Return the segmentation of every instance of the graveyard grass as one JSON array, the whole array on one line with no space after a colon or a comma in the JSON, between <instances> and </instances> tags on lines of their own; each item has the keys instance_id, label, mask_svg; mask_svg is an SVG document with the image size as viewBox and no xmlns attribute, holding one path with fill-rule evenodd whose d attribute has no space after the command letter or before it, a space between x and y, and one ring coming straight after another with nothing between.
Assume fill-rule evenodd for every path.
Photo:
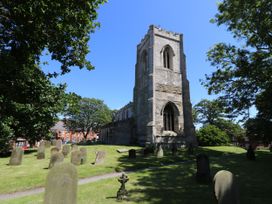
<instances>
[{"instance_id":1,"label":"graveyard grass","mask_svg":"<svg viewBox=\"0 0 272 204\"><path fill-rule=\"evenodd\" d=\"M187 155L186 152L179 152L181 156L174 159L169 155L161 159L156 159L153 157L136 159L131 161L127 159L127 153L120 154L116 152L116 148L124 148L126 147L108 146L90 146L88 149L88 164L95 156L90 155L90 151L94 151L95 148L107 151L107 159L104 165L94 167L89 165L77 167L80 178L81 177L105 173L114 171L118 164L119 170L136 169L152 166L156 166L159 168L148 170L144 170L129 174L129 180L126 186L130 195L129 200L122 203L147 203L151 204L168 203L184 203L189 204L198 203L209 204L214 202L212 185L199 184L195 182L195 163L194 156ZM212 176L218 171L222 169L231 171L238 179L240 190L241 203L255 204L258 203L271 203L271 197L272 179L271 175L272 169L272 153L265 151L257 151L257 161L247 161L245 154L245 150L235 147L206 147L200 148L194 153L205 153L209 155L211 167ZM106 204L117 203L116 198L117 191L120 186L116 178L112 178L78 186L78 204L91 203ZM42 203L43 199L43 194L39 194L34 196L28 196L16 199L1 201L1 203L10 204L14 203L19 204ZM25 156L23 164L29 159L33 162L37 162L33 153ZM1 158L1 180L7 183L12 176L7 179L3 174L2 168L4 163ZM33 167L38 168L34 165L28 167L29 171L24 173L33 177ZM14 176L20 179L22 172L13 171ZM178 162L174 165L164 165L173 162ZM41 169L39 165L39 171L49 172L47 170ZM187 160L190 162L181 163L180 160Z\"/></svg>"}]
</instances>

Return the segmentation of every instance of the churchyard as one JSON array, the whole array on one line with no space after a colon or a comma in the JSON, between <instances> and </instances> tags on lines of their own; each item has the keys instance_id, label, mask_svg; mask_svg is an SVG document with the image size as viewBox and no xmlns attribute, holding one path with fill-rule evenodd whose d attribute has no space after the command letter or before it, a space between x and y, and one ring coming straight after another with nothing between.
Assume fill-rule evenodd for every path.
<instances>
[{"instance_id":1,"label":"churchyard","mask_svg":"<svg viewBox=\"0 0 272 204\"><path fill-rule=\"evenodd\" d=\"M198 183L196 180L196 155L201 153L208 155L210 164L211 178L220 170L227 170L232 172L238 183L240 198L241 203L271 203L271 197L272 179L271 175L272 169L272 153L267 150L260 150L256 152L256 161L251 161L246 158L246 151L241 148L229 146L209 147L200 147L194 150L193 154L189 154L185 149L178 149L176 156L173 156L171 150L164 150L164 156L151 154L144 157L140 147L104 145L93 145L89 146L78 146L78 150L84 147L87 151L87 158L84 164L75 166L77 173L79 179L116 172L127 171L131 171L127 174L130 180L125 184L129 195L127 200L121 201L124 203L147 203L151 204L168 203L214 203L213 188L212 183ZM46 177L51 169L48 169L50 158L50 148L46 148L45 159L37 159L37 151L27 152L23 155L22 164L17 166L8 166L9 158L0 158L0 174L1 178L0 187L0 194L8 193L41 187L45 187ZM114 177L80 185L77 185L77 203L99 203L104 204L119 203L121 202L116 200L116 195L121 183L118 182L118 177ZM12 199L4 200L0 200L0 203L14 203L18 204L23 203L43 203L44 197L44 192L39 194ZM103 151L105 155L104 161L94 165L97 151ZM124 152L118 153L117 150L123 150L136 149L136 158L132 159L128 159L128 152ZM71 152L64 159L63 163L71 163Z\"/></svg>"}]
</instances>

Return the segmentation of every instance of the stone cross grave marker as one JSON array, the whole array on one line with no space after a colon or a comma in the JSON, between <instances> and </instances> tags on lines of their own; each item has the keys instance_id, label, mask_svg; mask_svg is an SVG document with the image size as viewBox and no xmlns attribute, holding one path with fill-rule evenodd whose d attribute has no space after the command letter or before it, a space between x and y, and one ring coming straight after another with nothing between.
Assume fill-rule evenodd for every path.
<instances>
[{"instance_id":1,"label":"stone cross grave marker","mask_svg":"<svg viewBox=\"0 0 272 204\"><path fill-rule=\"evenodd\" d=\"M46 180L45 191L44 200L44 204L76 204L77 202L77 184L78 180L77 175L77 171L75 166L69 163L63 163L56 166L50 170L47 176Z\"/></svg>"},{"instance_id":2,"label":"stone cross grave marker","mask_svg":"<svg viewBox=\"0 0 272 204\"><path fill-rule=\"evenodd\" d=\"M129 180L128 176L123 173L121 177L119 178L118 179L118 180L121 184L121 186L118 191L117 194L117 200L119 201L127 199L128 195L128 192L125 187L125 183Z\"/></svg>"}]
</instances>

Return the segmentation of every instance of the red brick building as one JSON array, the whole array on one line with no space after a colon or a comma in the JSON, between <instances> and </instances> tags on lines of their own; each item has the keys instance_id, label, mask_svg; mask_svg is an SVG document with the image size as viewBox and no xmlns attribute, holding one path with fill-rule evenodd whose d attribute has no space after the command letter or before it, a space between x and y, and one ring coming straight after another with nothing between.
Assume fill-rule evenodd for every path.
<instances>
[{"instance_id":1,"label":"red brick building","mask_svg":"<svg viewBox=\"0 0 272 204\"><path fill-rule=\"evenodd\" d=\"M64 122L62 121L58 121L50 130L53 132L56 138L57 139L61 139L65 142L73 142L77 143L84 139L84 136L82 132L77 132L68 130L64 125ZM87 136L87 140L92 140L97 139L97 135L95 132L91 131Z\"/></svg>"}]
</instances>

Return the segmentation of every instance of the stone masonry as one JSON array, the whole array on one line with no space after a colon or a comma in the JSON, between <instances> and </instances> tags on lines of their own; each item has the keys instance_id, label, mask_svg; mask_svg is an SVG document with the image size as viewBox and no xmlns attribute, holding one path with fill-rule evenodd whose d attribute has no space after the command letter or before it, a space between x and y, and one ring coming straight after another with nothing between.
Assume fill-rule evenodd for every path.
<instances>
[{"instance_id":1,"label":"stone masonry","mask_svg":"<svg viewBox=\"0 0 272 204\"><path fill-rule=\"evenodd\" d=\"M119 131L113 131L111 123L105 127L101 133L101 138L103 142L108 141L108 137L113 137L108 130L111 129L111 132L115 132L115 137L121 137L118 135L124 135L117 140L122 142L122 138L130 143L137 143L141 145L161 143L191 143L196 144L195 131L192 120L192 107L190 101L189 83L186 74L186 70L185 55L183 49L183 35L167 31L153 25L151 25L147 33L137 47L137 60L135 70L135 82L133 102L121 109L117 114L118 118L115 122L129 120L134 122L127 123L130 127L124 129L134 130L125 132Z\"/></svg>"}]
</instances>

